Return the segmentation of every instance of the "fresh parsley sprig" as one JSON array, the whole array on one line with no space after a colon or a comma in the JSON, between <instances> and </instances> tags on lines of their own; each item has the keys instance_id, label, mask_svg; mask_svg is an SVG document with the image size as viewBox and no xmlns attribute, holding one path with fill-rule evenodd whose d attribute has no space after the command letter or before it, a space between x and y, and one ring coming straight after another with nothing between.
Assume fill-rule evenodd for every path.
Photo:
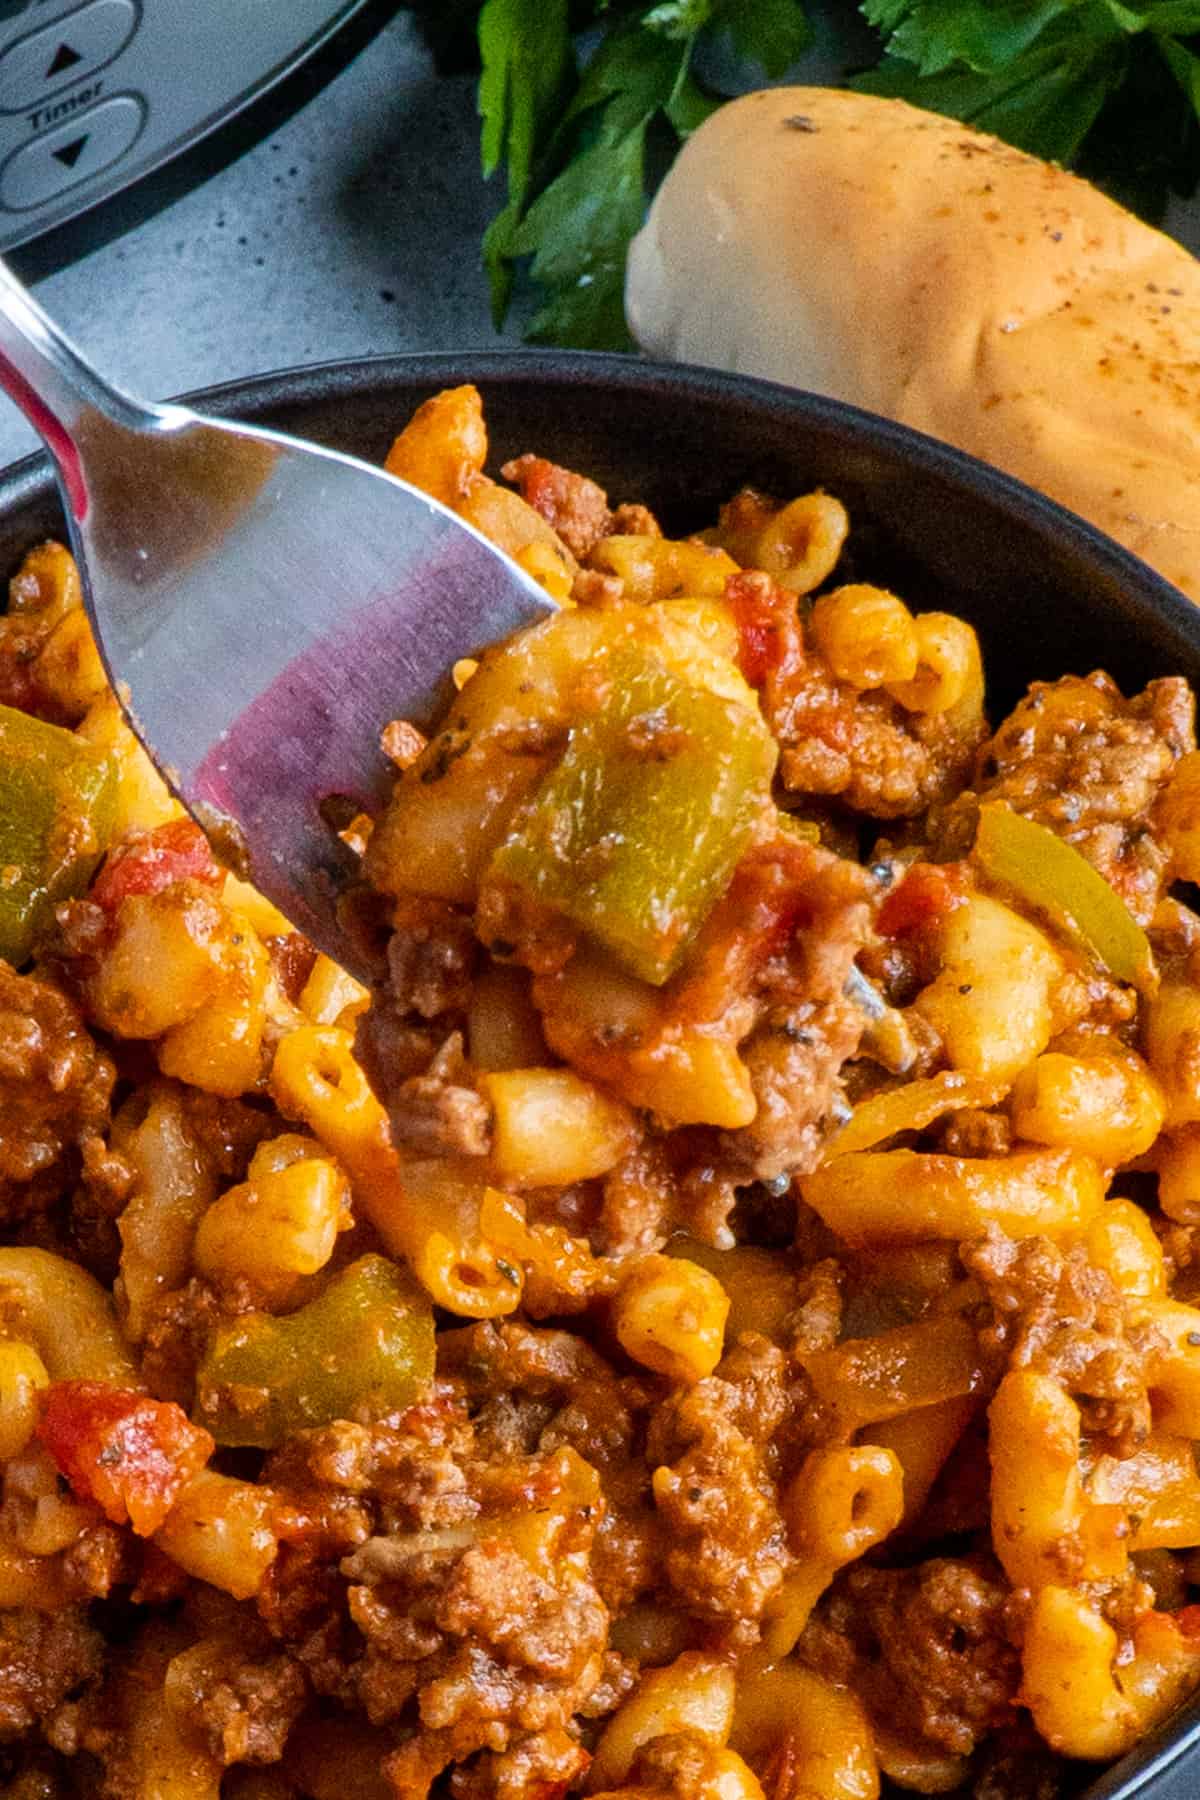
<instances>
[{"instance_id":1,"label":"fresh parsley sprig","mask_svg":"<svg viewBox=\"0 0 1200 1800\"><path fill-rule=\"evenodd\" d=\"M628 346L621 299L627 248L643 219L648 191L678 144L721 102L699 75L722 46L767 78L779 77L799 58L808 36L802 0L505 0L412 0L442 53L458 51L473 27L481 66L479 96L484 174L506 173L507 199L485 234L484 252L497 324L507 315L516 268L526 262L544 299L528 331L533 340L597 349ZM1190 193L1200 176L1200 0L861 0L858 9L877 35L878 65L854 77L853 85L960 118L1045 158L1078 167L1148 218L1159 218L1170 192Z\"/></svg>"}]
</instances>

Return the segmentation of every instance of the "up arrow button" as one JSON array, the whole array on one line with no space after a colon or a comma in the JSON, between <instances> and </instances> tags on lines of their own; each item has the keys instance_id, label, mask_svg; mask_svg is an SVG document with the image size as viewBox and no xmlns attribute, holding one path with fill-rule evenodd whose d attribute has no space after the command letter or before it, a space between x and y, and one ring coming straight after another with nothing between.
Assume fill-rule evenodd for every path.
<instances>
[{"instance_id":1,"label":"up arrow button","mask_svg":"<svg viewBox=\"0 0 1200 1800\"><path fill-rule=\"evenodd\" d=\"M46 70L46 80L48 81L75 68L84 61L83 56L68 43L61 42Z\"/></svg>"},{"instance_id":2,"label":"up arrow button","mask_svg":"<svg viewBox=\"0 0 1200 1800\"><path fill-rule=\"evenodd\" d=\"M0 56L0 112L28 114L30 130L43 130L47 98L87 81L123 53L137 29L140 15L136 0L89 0L66 17L31 31L8 45Z\"/></svg>"}]
</instances>

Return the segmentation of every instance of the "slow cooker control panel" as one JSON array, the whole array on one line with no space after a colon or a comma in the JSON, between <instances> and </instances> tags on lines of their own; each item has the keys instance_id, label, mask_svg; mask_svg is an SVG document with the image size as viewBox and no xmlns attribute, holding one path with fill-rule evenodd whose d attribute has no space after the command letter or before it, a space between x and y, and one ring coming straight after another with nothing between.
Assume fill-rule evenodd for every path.
<instances>
[{"instance_id":1,"label":"slow cooker control panel","mask_svg":"<svg viewBox=\"0 0 1200 1800\"><path fill-rule=\"evenodd\" d=\"M53 0L0 0L0 249L11 248L116 192L209 132L284 74L364 4L362 0Z\"/></svg>"}]
</instances>

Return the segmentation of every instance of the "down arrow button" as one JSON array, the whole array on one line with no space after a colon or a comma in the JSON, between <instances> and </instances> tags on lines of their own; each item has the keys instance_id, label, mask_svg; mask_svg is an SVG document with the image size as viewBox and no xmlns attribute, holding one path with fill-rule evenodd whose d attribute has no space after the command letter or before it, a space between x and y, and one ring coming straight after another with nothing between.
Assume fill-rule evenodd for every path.
<instances>
[{"instance_id":1,"label":"down arrow button","mask_svg":"<svg viewBox=\"0 0 1200 1800\"><path fill-rule=\"evenodd\" d=\"M128 91L80 108L73 117L21 144L0 167L0 212L27 212L46 205L81 184L90 181L128 155L140 137L148 113L142 97Z\"/></svg>"},{"instance_id":2,"label":"down arrow button","mask_svg":"<svg viewBox=\"0 0 1200 1800\"><path fill-rule=\"evenodd\" d=\"M53 150L51 155L66 168L73 169L78 161L88 142L88 134L84 134L67 144Z\"/></svg>"}]
</instances>

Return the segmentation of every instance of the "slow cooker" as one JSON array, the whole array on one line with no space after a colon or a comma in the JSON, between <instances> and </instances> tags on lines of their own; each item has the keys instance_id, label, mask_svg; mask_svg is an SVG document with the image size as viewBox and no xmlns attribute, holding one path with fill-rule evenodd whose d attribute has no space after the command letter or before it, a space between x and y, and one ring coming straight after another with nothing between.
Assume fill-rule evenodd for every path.
<instances>
[{"instance_id":1,"label":"slow cooker","mask_svg":"<svg viewBox=\"0 0 1200 1800\"><path fill-rule=\"evenodd\" d=\"M102 218L102 236L133 222L141 210L171 196L161 182L154 188L145 178L170 170L195 179L271 124L365 42L366 35L399 9L376 0L0 0L0 250L6 251L82 220Z\"/></svg>"}]
</instances>

